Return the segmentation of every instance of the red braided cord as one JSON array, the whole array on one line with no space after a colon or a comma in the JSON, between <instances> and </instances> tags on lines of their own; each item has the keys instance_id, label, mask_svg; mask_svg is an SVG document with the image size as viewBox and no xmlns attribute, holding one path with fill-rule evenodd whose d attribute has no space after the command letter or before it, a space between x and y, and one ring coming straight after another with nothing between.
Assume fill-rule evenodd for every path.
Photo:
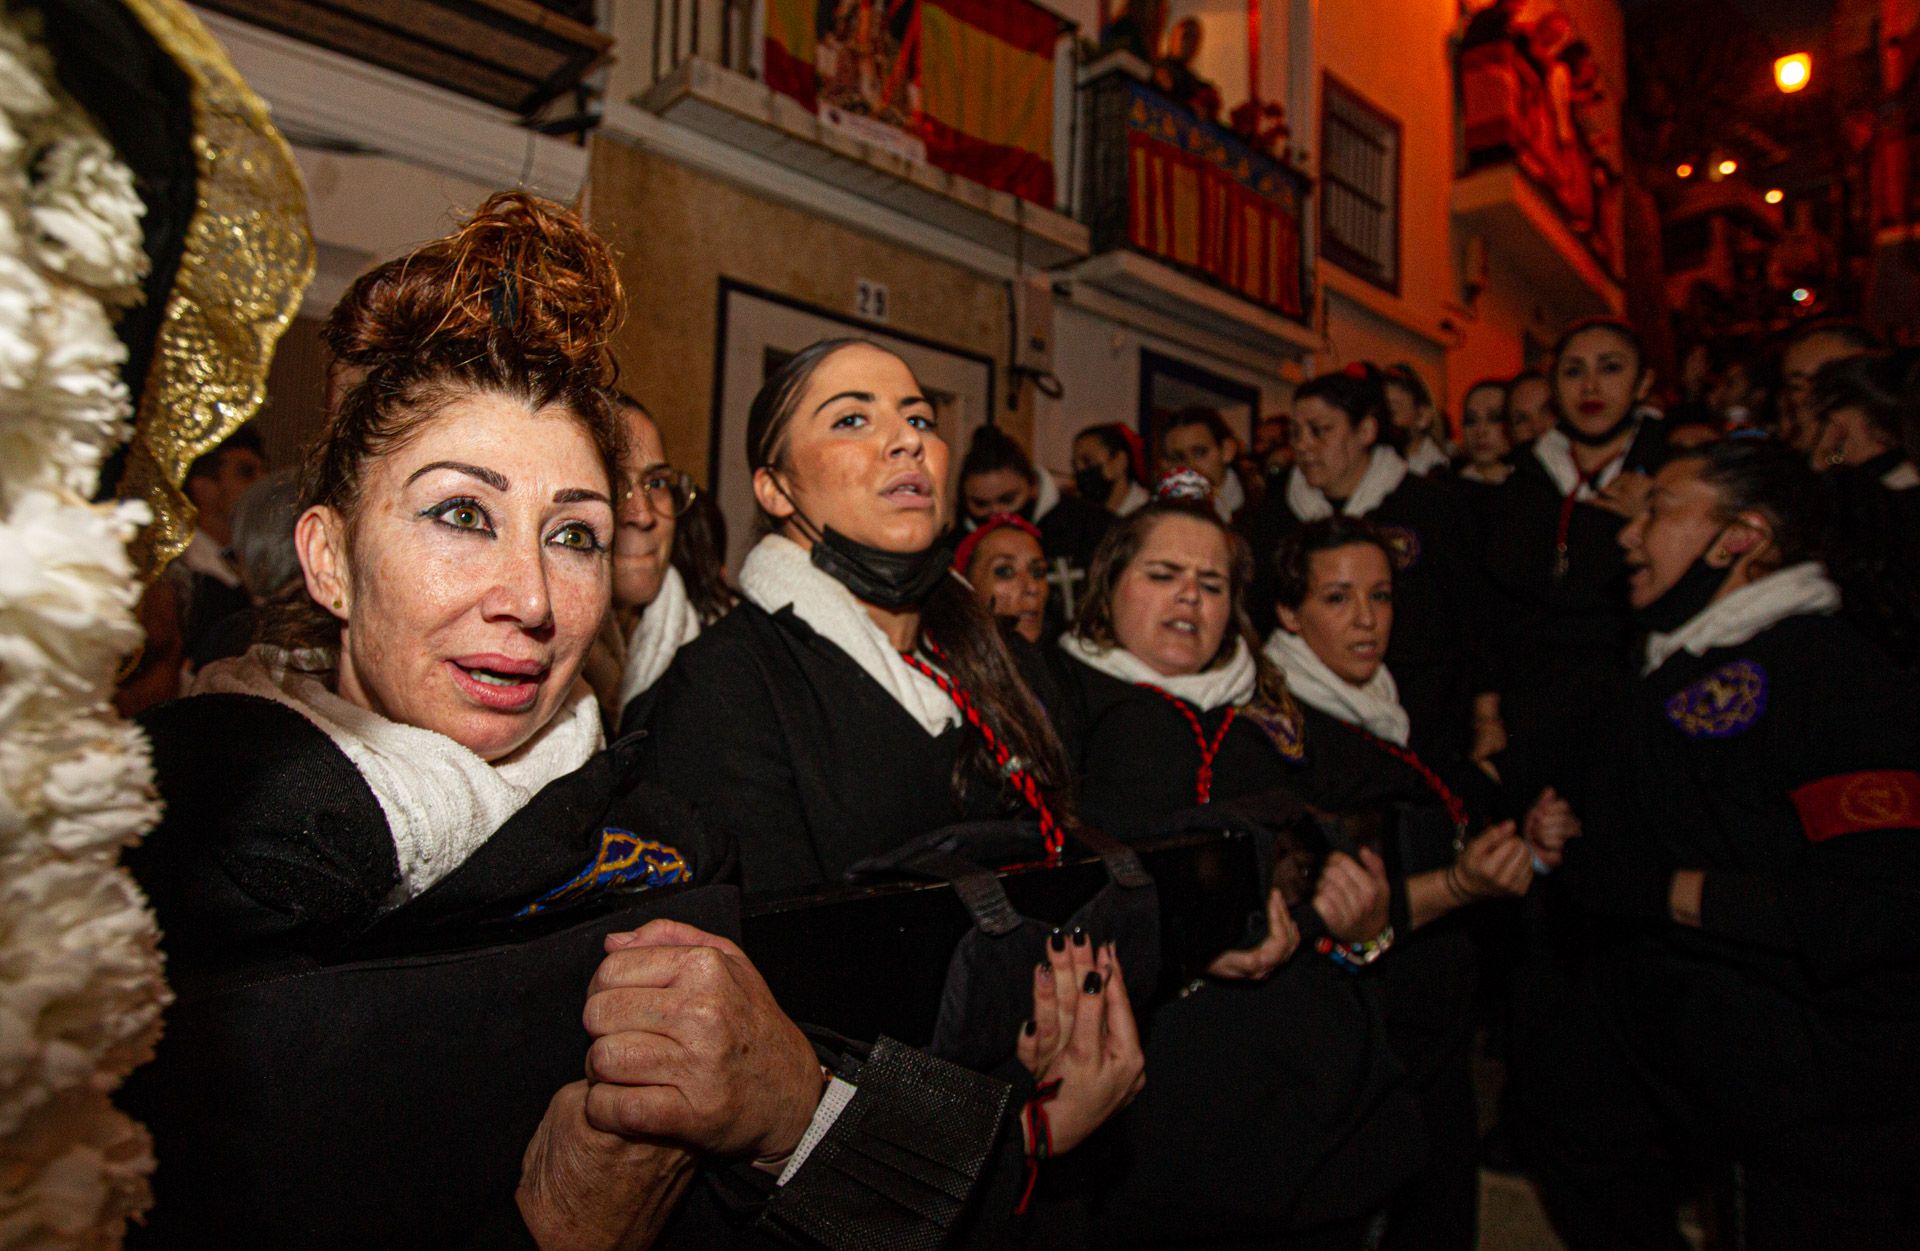
<instances>
[{"instance_id":1,"label":"red braided cord","mask_svg":"<svg viewBox=\"0 0 1920 1251\"><path fill-rule=\"evenodd\" d=\"M1171 704L1187 721L1203 760L1196 778L1196 802L1203 806L1210 803L1214 761L1238 712L1238 707L1230 708L1211 742L1206 737L1197 715L1186 703L1160 687L1149 683L1139 683L1141 687L1158 695Z\"/></svg>"},{"instance_id":2,"label":"red braided cord","mask_svg":"<svg viewBox=\"0 0 1920 1251\"><path fill-rule=\"evenodd\" d=\"M1052 1081L1036 1085L1034 1095L1027 1101L1022 1110L1028 1133L1030 1152L1026 1160L1026 1179L1022 1195L1015 1209L1016 1215L1024 1214L1028 1207L1038 1176L1038 1161L1052 1157L1052 1144L1050 1124L1044 1105L1057 1095L1063 1080L1057 1078Z\"/></svg>"},{"instance_id":3,"label":"red braided cord","mask_svg":"<svg viewBox=\"0 0 1920 1251\"><path fill-rule=\"evenodd\" d=\"M1573 511L1581 490L1593 482L1609 467L1624 456L1624 452L1589 472L1581 472L1576 468L1576 482L1572 490L1564 496L1558 518L1555 542L1555 575L1564 575L1569 557L1570 530Z\"/></svg>"},{"instance_id":4,"label":"red braided cord","mask_svg":"<svg viewBox=\"0 0 1920 1251\"><path fill-rule=\"evenodd\" d=\"M1341 721L1348 729L1398 759L1416 772L1427 786L1441 801L1459 834L1463 837L1470 823L1465 802L1446 784L1444 780L1412 751L1382 739L1357 725Z\"/></svg>"},{"instance_id":5,"label":"red braided cord","mask_svg":"<svg viewBox=\"0 0 1920 1251\"><path fill-rule=\"evenodd\" d=\"M962 687L911 653L901 652L902 658L911 666L936 683L985 741L997 767L1037 815L1047 857L1058 857L1064 849L1064 835L1037 781L1025 767L1009 768L1014 755L987 722L969 693ZM937 658L945 660L944 652L929 642L929 648Z\"/></svg>"}]
</instances>

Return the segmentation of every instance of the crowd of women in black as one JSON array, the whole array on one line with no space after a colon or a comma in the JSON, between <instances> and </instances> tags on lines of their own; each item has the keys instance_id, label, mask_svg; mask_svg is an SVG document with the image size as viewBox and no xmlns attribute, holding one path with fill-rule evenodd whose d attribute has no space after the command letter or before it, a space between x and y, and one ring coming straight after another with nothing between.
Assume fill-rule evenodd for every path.
<instances>
[{"instance_id":1,"label":"crowd of women in black","mask_svg":"<svg viewBox=\"0 0 1920 1251\"><path fill-rule=\"evenodd\" d=\"M1905 1246L1920 1215L1920 725L1900 580L1912 577L1914 385L1901 358L1868 352L1818 368L1803 399L1823 459L1760 432L1671 447L1633 330L1609 321L1570 329L1544 373L1470 392L1457 457L1416 374L1357 365L1300 386L1289 422L1244 450L1215 413L1178 413L1148 448L1124 425L1093 425L1075 440L1070 494L990 426L951 475L933 404L900 358L857 338L813 344L773 372L752 405L746 446L762 533L730 578L711 522L644 409L616 392L606 344L623 298L606 247L558 206L503 194L460 231L361 277L329 320L333 396L293 534L302 576L256 608L253 648L198 670L191 695L145 714L167 818L129 861L158 908L181 1009L159 1055L126 1092L156 1136L154 1244L527 1243L558 1247L806 1245L1472 1247L1480 1150L1472 1046L1489 1022L1508 1070L1504 1124L1569 1246L1676 1247L1682 1197L1732 1193L1728 1246ZM739 901L798 899L988 821L1034 860L1089 845L1115 862L1175 830L1249 831L1262 851L1251 910L1187 977L1155 977L1119 906L1026 935L1031 953L977 1021L1006 1019L969 1060L796 1025L739 944ZM832 970L889 967L872 951L823 941L804 958ZM1853 557L1826 563L1838 523Z\"/></svg>"}]
</instances>

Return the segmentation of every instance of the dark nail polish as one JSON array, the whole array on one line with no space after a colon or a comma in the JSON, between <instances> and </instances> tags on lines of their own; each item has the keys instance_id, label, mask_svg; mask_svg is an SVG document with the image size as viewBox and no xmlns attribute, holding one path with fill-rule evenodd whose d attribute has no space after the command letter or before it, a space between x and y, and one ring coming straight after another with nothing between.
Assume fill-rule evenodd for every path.
<instances>
[{"instance_id":1,"label":"dark nail polish","mask_svg":"<svg viewBox=\"0 0 1920 1251\"><path fill-rule=\"evenodd\" d=\"M1083 986L1084 992L1089 995L1094 995L1100 993L1102 985L1102 975L1096 971L1090 971L1086 976Z\"/></svg>"},{"instance_id":2,"label":"dark nail polish","mask_svg":"<svg viewBox=\"0 0 1920 1251\"><path fill-rule=\"evenodd\" d=\"M1064 932L1057 928L1051 931L1048 942L1052 950L1057 953L1066 951L1066 940Z\"/></svg>"},{"instance_id":3,"label":"dark nail polish","mask_svg":"<svg viewBox=\"0 0 1920 1251\"><path fill-rule=\"evenodd\" d=\"M1036 1022L1032 1019L1028 1019L1024 1024L1023 1029L1023 1034L1030 1037L1036 1034Z\"/></svg>"},{"instance_id":4,"label":"dark nail polish","mask_svg":"<svg viewBox=\"0 0 1920 1251\"><path fill-rule=\"evenodd\" d=\"M1075 946L1082 947L1086 946L1089 938L1083 928L1075 926L1072 932L1072 940Z\"/></svg>"}]
</instances>

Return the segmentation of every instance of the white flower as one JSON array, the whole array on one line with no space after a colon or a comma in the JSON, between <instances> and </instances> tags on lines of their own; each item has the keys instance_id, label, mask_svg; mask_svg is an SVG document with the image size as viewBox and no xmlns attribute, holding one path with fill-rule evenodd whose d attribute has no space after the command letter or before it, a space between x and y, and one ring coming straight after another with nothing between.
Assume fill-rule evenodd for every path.
<instances>
[{"instance_id":1,"label":"white flower","mask_svg":"<svg viewBox=\"0 0 1920 1251\"><path fill-rule=\"evenodd\" d=\"M76 1090L49 1104L19 1136L23 1148L8 1165L8 1184L0 1189L0 1248L85 1248L90 1251L119 1245L127 1218L152 1201L145 1177L153 1171L152 1140L145 1130L111 1107L103 1091Z\"/></svg>"},{"instance_id":2,"label":"white flower","mask_svg":"<svg viewBox=\"0 0 1920 1251\"><path fill-rule=\"evenodd\" d=\"M44 343L41 326L54 296L47 282L11 249L0 247L0 410L12 416L25 410L28 392L38 372Z\"/></svg>"},{"instance_id":3,"label":"white flower","mask_svg":"<svg viewBox=\"0 0 1920 1251\"><path fill-rule=\"evenodd\" d=\"M139 644L140 632L133 615L138 593L124 545L150 514L143 504L133 502L97 506L74 502L43 491L29 491L13 501L12 513L0 521L0 733L8 733L14 720L32 708L36 700L59 699L59 714L71 716L74 701L110 689L120 661Z\"/></svg>"},{"instance_id":4,"label":"white flower","mask_svg":"<svg viewBox=\"0 0 1920 1251\"><path fill-rule=\"evenodd\" d=\"M134 189L131 171L118 159L110 145L96 134L64 136L41 156L30 192L31 216L38 235L36 252L43 267L104 292L125 294L143 278L147 265L140 226L146 208Z\"/></svg>"},{"instance_id":5,"label":"white flower","mask_svg":"<svg viewBox=\"0 0 1920 1251\"><path fill-rule=\"evenodd\" d=\"M53 98L47 88L37 63L42 60L11 25L0 21L0 107L9 117L18 121L27 121L44 117L53 110Z\"/></svg>"},{"instance_id":6,"label":"white flower","mask_svg":"<svg viewBox=\"0 0 1920 1251\"><path fill-rule=\"evenodd\" d=\"M0 1035L0 1135L13 1133L31 1113L60 1091L76 1086L112 1085L150 1055L167 995L159 976L161 967L154 926L144 898L127 874L108 863L51 861L12 876L0 889Z\"/></svg>"}]
</instances>

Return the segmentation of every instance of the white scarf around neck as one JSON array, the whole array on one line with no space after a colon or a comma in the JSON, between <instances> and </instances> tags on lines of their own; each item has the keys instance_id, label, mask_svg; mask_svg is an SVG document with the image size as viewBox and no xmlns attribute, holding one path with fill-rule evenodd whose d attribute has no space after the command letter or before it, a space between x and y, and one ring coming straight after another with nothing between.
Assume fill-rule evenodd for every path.
<instances>
[{"instance_id":1,"label":"white scarf around neck","mask_svg":"<svg viewBox=\"0 0 1920 1251\"><path fill-rule=\"evenodd\" d=\"M1139 483L1130 481L1127 490L1118 506L1114 511L1117 517L1127 517L1152 501L1152 495Z\"/></svg>"},{"instance_id":2,"label":"white scarf around neck","mask_svg":"<svg viewBox=\"0 0 1920 1251\"><path fill-rule=\"evenodd\" d=\"M1214 493L1213 499L1216 511L1223 521L1231 523L1234 517L1246 502L1246 493L1235 469L1227 467L1223 481Z\"/></svg>"},{"instance_id":3,"label":"white scarf around neck","mask_svg":"<svg viewBox=\"0 0 1920 1251\"><path fill-rule=\"evenodd\" d=\"M1912 461L1902 461L1880 478L1881 487L1891 491L1902 491L1920 488L1920 471Z\"/></svg>"},{"instance_id":4,"label":"white scarf around neck","mask_svg":"<svg viewBox=\"0 0 1920 1251\"><path fill-rule=\"evenodd\" d=\"M1809 561L1779 569L1715 601L1671 634L1650 634L1647 640L1642 675L1651 674L1682 649L1698 657L1715 648L1740 646L1782 620L1797 615L1827 615L1839 610L1842 595L1820 562Z\"/></svg>"},{"instance_id":5,"label":"white scarf around neck","mask_svg":"<svg viewBox=\"0 0 1920 1251\"><path fill-rule=\"evenodd\" d=\"M1132 685L1153 685L1207 713L1225 705L1241 706L1251 699L1257 687L1257 668L1252 653L1243 640L1236 639L1233 654L1226 665L1189 675L1165 676L1131 652L1119 646L1103 647L1068 632L1058 642L1064 652L1099 672Z\"/></svg>"},{"instance_id":6,"label":"white scarf around neck","mask_svg":"<svg viewBox=\"0 0 1920 1251\"><path fill-rule=\"evenodd\" d=\"M1363 517L1372 512L1402 484L1409 471L1409 463L1391 448L1377 443L1371 450L1368 464L1353 493L1342 505L1342 514L1349 517ZM1332 502L1321 489L1311 486L1297 466L1290 471L1286 491L1288 509L1304 524L1333 516Z\"/></svg>"},{"instance_id":7,"label":"white scarf around neck","mask_svg":"<svg viewBox=\"0 0 1920 1251\"><path fill-rule=\"evenodd\" d=\"M691 602L679 570L669 566L654 600L646 606L628 637L618 705L623 709L636 697L653 686L670 664L678 650L701 633L700 615Z\"/></svg>"},{"instance_id":8,"label":"white scarf around neck","mask_svg":"<svg viewBox=\"0 0 1920 1251\"><path fill-rule=\"evenodd\" d=\"M398 723L340 698L315 676L289 668L288 652L258 645L242 657L213 663L198 673L191 694L229 693L265 697L295 710L329 737L365 779L386 817L400 867L402 899L420 894L467 860L546 784L583 766L604 744L598 701L584 682L577 681L551 721L511 755L491 764L451 738L431 730Z\"/></svg>"},{"instance_id":9,"label":"white scarf around neck","mask_svg":"<svg viewBox=\"0 0 1920 1251\"><path fill-rule=\"evenodd\" d=\"M1265 655L1284 671L1289 691L1304 703L1343 722L1358 725L1379 738L1403 747L1409 742L1410 717L1399 701L1397 685L1384 663L1364 686L1355 686L1337 674L1318 657L1302 637L1278 627L1264 646Z\"/></svg>"},{"instance_id":10,"label":"white scarf around neck","mask_svg":"<svg viewBox=\"0 0 1920 1251\"><path fill-rule=\"evenodd\" d=\"M1627 454L1638 436L1640 421L1635 422L1631 436L1620 454L1607 463L1595 477L1584 483L1580 482L1580 471L1574 459L1572 442L1562 430L1555 428L1537 438L1533 445L1533 454L1546 470L1563 497L1578 488L1578 500L1590 501L1622 474Z\"/></svg>"},{"instance_id":11,"label":"white scarf around neck","mask_svg":"<svg viewBox=\"0 0 1920 1251\"><path fill-rule=\"evenodd\" d=\"M740 569L738 583L745 597L770 614L791 606L796 615L823 638L844 652L932 737L936 737L962 720L953 700L933 681L906 662L864 606L845 585L814 566L807 551L785 537L769 534L750 551Z\"/></svg>"},{"instance_id":12,"label":"white scarf around neck","mask_svg":"<svg viewBox=\"0 0 1920 1251\"><path fill-rule=\"evenodd\" d=\"M1450 463L1448 452L1438 441L1429 436L1421 436L1419 442L1410 452L1406 459L1408 469L1416 475L1424 477L1436 471L1445 469Z\"/></svg>"}]
</instances>

